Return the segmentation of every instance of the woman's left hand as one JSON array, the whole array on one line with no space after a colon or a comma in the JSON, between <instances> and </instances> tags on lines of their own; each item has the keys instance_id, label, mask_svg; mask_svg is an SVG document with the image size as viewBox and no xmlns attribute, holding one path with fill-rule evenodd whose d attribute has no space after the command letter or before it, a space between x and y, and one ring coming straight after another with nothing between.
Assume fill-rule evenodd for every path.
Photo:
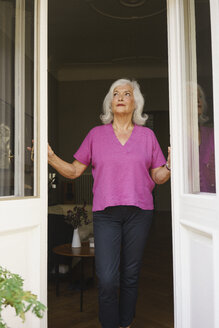
<instances>
[{"instance_id":1,"label":"woman's left hand","mask_svg":"<svg viewBox=\"0 0 219 328\"><path fill-rule=\"evenodd\" d=\"M168 150L168 156L166 164L167 164L168 168L172 169L171 168L171 148L169 145Z\"/></svg>"},{"instance_id":2,"label":"woman's left hand","mask_svg":"<svg viewBox=\"0 0 219 328\"><path fill-rule=\"evenodd\" d=\"M168 156L167 158L166 165L165 165L161 167L155 168L150 170L150 173L153 180L156 184L162 184L169 180L170 176L171 164L171 147L168 147Z\"/></svg>"}]
</instances>

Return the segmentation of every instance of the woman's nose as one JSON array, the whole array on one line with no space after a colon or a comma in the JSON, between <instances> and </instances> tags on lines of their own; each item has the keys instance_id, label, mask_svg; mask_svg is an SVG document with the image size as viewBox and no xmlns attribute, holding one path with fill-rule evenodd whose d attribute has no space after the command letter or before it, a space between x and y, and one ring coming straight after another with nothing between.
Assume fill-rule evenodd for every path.
<instances>
[{"instance_id":1,"label":"woman's nose","mask_svg":"<svg viewBox=\"0 0 219 328\"><path fill-rule=\"evenodd\" d=\"M123 95L121 93L119 96L119 100L123 100Z\"/></svg>"}]
</instances>

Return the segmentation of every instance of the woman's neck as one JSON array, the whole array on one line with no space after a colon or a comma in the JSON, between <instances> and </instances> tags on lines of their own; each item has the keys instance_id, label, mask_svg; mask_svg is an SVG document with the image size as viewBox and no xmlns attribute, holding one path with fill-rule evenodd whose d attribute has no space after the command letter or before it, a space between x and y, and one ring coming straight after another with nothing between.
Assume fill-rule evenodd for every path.
<instances>
[{"instance_id":1,"label":"woman's neck","mask_svg":"<svg viewBox=\"0 0 219 328\"><path fill-rule=\"evenodd\" d=\"M119 131L123 131L132 130L134 126L134 125L131 118L129 117L119 117L114 115L114 117L112 125L114 129L115 130Z\"/></svg>"}]
</instances>

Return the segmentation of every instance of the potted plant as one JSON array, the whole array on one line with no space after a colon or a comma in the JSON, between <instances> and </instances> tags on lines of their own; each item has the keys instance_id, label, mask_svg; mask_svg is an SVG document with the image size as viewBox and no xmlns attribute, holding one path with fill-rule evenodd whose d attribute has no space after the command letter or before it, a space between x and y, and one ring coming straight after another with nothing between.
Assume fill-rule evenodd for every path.
<instances>
[{"instance_id":1,"label":"potted plant","mask_svg":"<svg viewBox=\"0 0 219 328\"><path fill-rule=\"evenodd\" d=\"M67 212L67 216L65 216L65 222L72 225L74 229L72 243L72 247L80 247L81 245L78 229L83 224L87 225L87 224L91 223L91 220L89 220L88 215L88 213L85 207L86 207L86 201L82 207L76 206L75 206L73 210L68 210Z\"/></svg>"},{"instance_id":2,"label":"potted plant","mask_svg":"<svg viewBox=\"0 0 219 328\"><path fill-rule=\"evenodd\" d=\"M42 318L45 311L47 307L37 300L37 296L29 291L23 291L23 279L17 274L12 273L0 266L0 328L7 328L8 326L4 321L2 317L2 310L8 306L14 307L16 315L21 318L24 323L25 317L26 312L30 311L39 318Z\"/></svg>"}]
</instances>

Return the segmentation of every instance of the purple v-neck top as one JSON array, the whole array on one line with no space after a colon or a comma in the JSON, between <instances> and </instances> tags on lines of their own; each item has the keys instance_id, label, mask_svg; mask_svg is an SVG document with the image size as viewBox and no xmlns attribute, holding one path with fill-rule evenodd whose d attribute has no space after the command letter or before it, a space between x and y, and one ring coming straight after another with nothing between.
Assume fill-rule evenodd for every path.
<instances>
[{"instance_id":1,"label":"purple v-neck top","mask_svg":"<svg viewBox=\"0 0 219 328\"><path fill-rule=\"evenodd\" d=\"M103 210L107 207L111 206L126 205L138 206L142 209L149 210L153 209L153 202L152 191L155 185L150 175L150 169L159 167L164 165L166 161L158 142L152 130L148 128L136 125L134 127L131 135L125 145L122 145L115 135L112 124L109 124L95 127L90 131L82 143L78 151L74 154L74 158L85 165L92 164L92 172L94 180L93 189L93 211Z\"/></svg>"}]
</instances>

